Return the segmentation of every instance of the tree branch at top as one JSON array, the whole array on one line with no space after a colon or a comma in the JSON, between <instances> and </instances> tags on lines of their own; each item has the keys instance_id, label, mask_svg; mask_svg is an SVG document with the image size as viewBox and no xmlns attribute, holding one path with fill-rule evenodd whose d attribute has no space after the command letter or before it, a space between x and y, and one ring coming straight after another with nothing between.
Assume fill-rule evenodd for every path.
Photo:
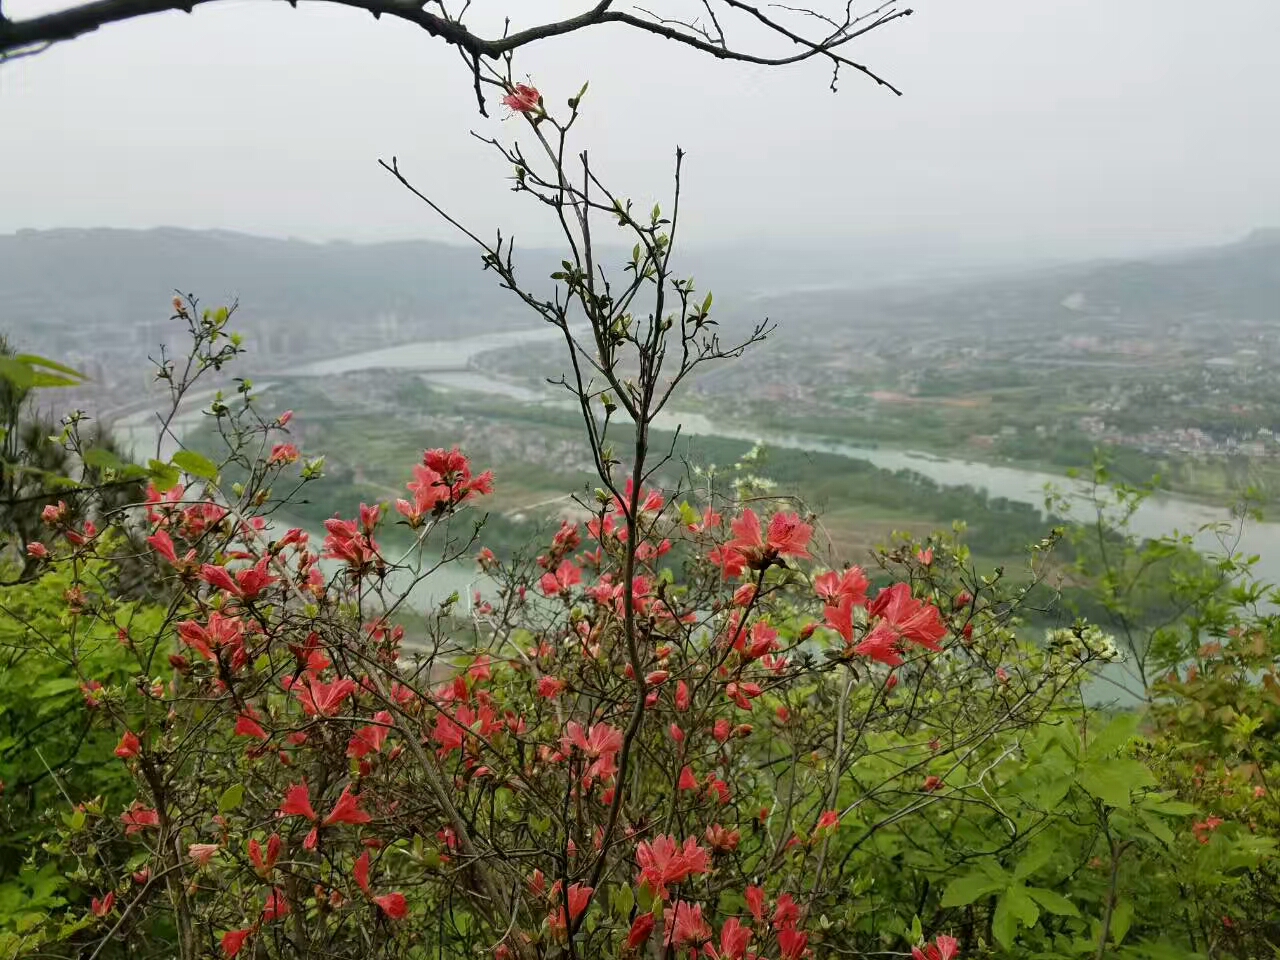
<instances>
[{"instance_id":1,"label":"tree branch at top","mask_svg":"<svg viewBox=\"0 0 1280 960\"><path fill-rule=\"evenodd\" d=\"M861 14L854 14L852 4L837 3L838 16L830 16L811 9L779 8L782 12L821 26L821 31L812 35L787 24L761 7L736 0L711 0L696 6L694 19L663 18L639 8L613 9L613 0L601 0L578 15L539 24L487 40L463 23L462 14L450 15L441 3L439 13L429 11L421 0L303 0L306 4L334 3L371 13L376 19L385 15L409 22L461 51L469 62L502 58L529 44L605 24L618 24L676 42L716 58L766 66L784 66L818 58L828 62L836 72L846 66L900 95L900 90L865 65L846 57L841 50L852 40L913 12L888 0ZM193 12L195 7L215 0L95 0L39 16L15 20L0 14L0 62L43 51L53 45L91 33L104 26L167 11ZM736 13L782 45L777 49L758 49L753 45L740 46L726 38L728 15ZM296 8L299 0L285 0Z\"/></svg>"}]
</instances>

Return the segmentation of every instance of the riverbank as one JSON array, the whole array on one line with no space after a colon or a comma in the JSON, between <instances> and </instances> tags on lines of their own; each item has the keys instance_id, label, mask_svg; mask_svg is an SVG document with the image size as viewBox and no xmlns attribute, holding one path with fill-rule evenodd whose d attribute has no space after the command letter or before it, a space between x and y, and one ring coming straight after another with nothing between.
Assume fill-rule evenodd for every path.
<instances>
[{"instance_id":1,"label":"riverbank","mask_svg":"<svg viewBox=\"0 0 1280 960\"><path fill-rule=\"evenodd\" d=\"M991 496L1043 509L1047 487L1081 495L1088 493L1087 485L1058 473L975 460L939 456L928 451L854 444L818 435L761 430L715 418L701 412L671 409L663 412L654 426L659 430L680 431L681 435L763 442L776 450L830 454L865 462L890 471L910 471L946 487L970 486ZM512 399L503 380L481 372L476 362L485 353L555 340L563 334L556 328L544 326L502 333L491 333L468 338L407 344L386 350L366 351L304 365L289 373L298 378L333 378L351 372L385 369L419 373L422 380L431 385L438 374L446 377L437 387ZM1132 532L1141 537L1154 538L1174 533L1194 533L1197 545L1208 552L1227 551L1261 555L1257 575L1272 582L1280 582L1280 524L1251 522L1237 525L1225 535L1204 527L1233 522L1227 511L1193 499L1160 493L1149 497L1131 520ZM567 401L548 392L542 401L521 400L525 405L568 408ZM134 415L126 425L135 428L146 421L146 415ZM461 371L473 372L461 383L453 376Z\"/></svg>"}]
</instances>

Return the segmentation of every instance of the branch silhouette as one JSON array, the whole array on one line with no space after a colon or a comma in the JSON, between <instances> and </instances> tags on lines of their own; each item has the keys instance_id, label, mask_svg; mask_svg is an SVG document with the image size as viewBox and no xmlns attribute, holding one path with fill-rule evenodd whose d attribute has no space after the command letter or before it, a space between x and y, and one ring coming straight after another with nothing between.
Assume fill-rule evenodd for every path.
<instances>
[{"instance_id":1,"label":"branch silhouette","mask_svg":"<svg viewBox=\"0 0 1280 960\"><path fill-rule=\"evenodd\" d=\"M578 15L487 38L471 30L462 20L465 9L453 16L441 0L301 0L305 4L332 3L409 22L458 50L474 70L480 60L498 60L529 44L606 24L616 24L682 44L715 58L769 66L783 66L818 58L833 65L832 89L842 67L850 68L900 96L901 91L864 64L852 60L842 52L845 45L871 31L913 13L911 9L899 7L896 0L887 0L862 13L855 13L853 1L835 2L836 16L805 8L755 5L737 0L702 0L689 4L690 19L663 17L642 8L614 9L614 0L601 0ZM83 36L104 26L168 11L194 12L194 8L217 0L95 0L39 16L14 20L0 12L0 63L46 50L53 45ZM726 38L733 14L779 45L771 50L762 42L740 45ZM299 0L285 0L297 9ZM791 26L782 17L797 21Z\"/></svg>"}]
</instances>

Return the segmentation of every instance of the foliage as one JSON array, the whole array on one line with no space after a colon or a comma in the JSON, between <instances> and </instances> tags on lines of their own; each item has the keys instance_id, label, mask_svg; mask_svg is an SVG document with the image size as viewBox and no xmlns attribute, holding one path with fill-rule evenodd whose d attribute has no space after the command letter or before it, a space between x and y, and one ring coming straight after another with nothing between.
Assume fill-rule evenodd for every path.
<instances>
[{"instance_id":1,"label":"foliage","mask_svg":"<svg viewBox=\"0 0 1280 960\"><path fill-rule=\"evenodd\" d=\"M107 560L91 559L82 564L61 566L4 590L0 619L0 774L4 787L0 818L0 938L20 932L74 895L75 879L60 870L55 845L38 858L31 857L50 836L52 825L66 827L85 817L78 805L98 800L117 806L131 795L130 779L112 755L117 739L94 718L101 705L97 686L118 687L129 685L139 670L120 640L134 631L154 632L161 618L157 609L132 601L119 601L118 566Z\"/></svg>"}]
</instances>

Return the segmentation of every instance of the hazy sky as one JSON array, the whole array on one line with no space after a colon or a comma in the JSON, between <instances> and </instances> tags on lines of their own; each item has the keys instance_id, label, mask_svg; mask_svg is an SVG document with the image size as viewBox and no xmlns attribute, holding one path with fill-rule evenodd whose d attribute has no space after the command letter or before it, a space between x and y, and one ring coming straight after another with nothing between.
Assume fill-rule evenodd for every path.
<instances>
[{"instance_id":1,"label":"hazy sky","mask_svg":"<svg viewBox=\"0 0 1280 960\"><path fill-rule=\"evenodd\" d=\"M776 71L720 63L618 26L599 29L524 50L516 62L554 102L591 80L583 139L608 183L647 204L664 188L675 144L688 150L686 237L700 241L924 235L1036 253L1104 253L1229 240L1256 226L1280 225L1280 86L1275 71L1280 1L1232 0L1210 6L1190 0L922 0L914 16L866 37L853 52L906 90L900 99L849 73L838 96L827 92L828 69L816 64ZM0 232L26 227L183 225L312 238L450 237L449 232L376 166L376 157L395 154L422 185L481 232L503 224L529 242L552 237L543 213L505 190L508 170L467 133L521 134L518 123L478 117L466 73L454 52L408 25L321 4L298 10L263 0L227 0L209 6L125 23L0 68ZM519 9L526 18L578 8L558 0L476 0L482 15ZM46 0L6 0L6 14L16 17L53 8Z\"/></svg>"}]
</instances>

